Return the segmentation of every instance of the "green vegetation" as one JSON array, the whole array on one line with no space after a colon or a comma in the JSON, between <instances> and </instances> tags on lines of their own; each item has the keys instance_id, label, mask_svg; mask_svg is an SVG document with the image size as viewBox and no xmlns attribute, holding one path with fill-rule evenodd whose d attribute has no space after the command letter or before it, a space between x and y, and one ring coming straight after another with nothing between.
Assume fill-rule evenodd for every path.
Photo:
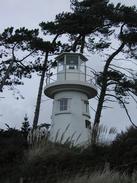
<instances>
[{"instance_id":1,"label":"green vegetation","mask_svg":"<svg viewBox=\"0 0 137 183\"><path fill-rule=\"evenodd\" d=\"M47 138L42 139L41 142L36 143L31 146L27 144L26 132L24 136L24 128L22 127L23 131L9 128L9 129L0 131L0 138L1 146L0 153L1 157L0 162L0 181L4 183L9 180L12 183L18 182L22 178L24 181L33 183L38 182L44 183L61 182L71 183L82 182L92 182L96 183L101 182L123 183L130 182L135 183L137 178L135 173L137 170L137 137L137 129L132 127L128 128L126 132L122 132L116 136L112 143L99 143L95 145L90 144L86 147L80 146L74 146L70 143L65 143L63 144L50 142Z\"/></svg>"}]
</instances>

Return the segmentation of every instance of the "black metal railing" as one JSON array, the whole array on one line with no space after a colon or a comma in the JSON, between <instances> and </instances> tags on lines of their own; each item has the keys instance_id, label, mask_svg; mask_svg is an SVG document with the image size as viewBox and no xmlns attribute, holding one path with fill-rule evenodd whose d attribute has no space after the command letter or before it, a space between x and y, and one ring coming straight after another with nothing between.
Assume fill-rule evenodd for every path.
<instances>
[{"instance_id":1,"label":"black metal railing","mask_svg":"<svg viewBox=\"0 0 137 183\"><path fill-rule=\"evenodd\" d=\"M92 68L91 68L87 66L81 66L79 67L77 68L79 69L65 69L61 70L57 69L59 70L58 72L54 72L54 70L52 69L47 73L46 78L46 84L48 85L57 81L73 80L74 81L81 81L91 84L96 85L96 76Z\"/></svg>"}]
</instances>

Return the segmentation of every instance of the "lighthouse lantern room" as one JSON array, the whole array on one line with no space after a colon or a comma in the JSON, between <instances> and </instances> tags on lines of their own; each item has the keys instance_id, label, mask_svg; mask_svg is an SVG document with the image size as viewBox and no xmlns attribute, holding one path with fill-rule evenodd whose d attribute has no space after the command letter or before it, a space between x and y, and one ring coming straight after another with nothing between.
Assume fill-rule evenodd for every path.
<instances>
[{"instance_id":1,"label":"lighthouse lantern room","mask_svg":"<svg viewBox=\"0 0 137 183\"><path fill-rule=\"evenodd\" d=\"M90 69L86 66L87 58L83 55L79 53L71 53L65 52L54 58L57 63L57 73L49 76L47 79L47 84L44 90L45 95L53 99L53 104L52 115L51 117L52 121L50 135L50 140L56 140L60 141L63 136L63 142L67 140L71 140L78 144L82 144L88 142L89 139L91 126L89 108L89 102L88 100L96 96L97 92L95 85L93 83L93 78L91 75Z\"/></svg>"}]
</instances>

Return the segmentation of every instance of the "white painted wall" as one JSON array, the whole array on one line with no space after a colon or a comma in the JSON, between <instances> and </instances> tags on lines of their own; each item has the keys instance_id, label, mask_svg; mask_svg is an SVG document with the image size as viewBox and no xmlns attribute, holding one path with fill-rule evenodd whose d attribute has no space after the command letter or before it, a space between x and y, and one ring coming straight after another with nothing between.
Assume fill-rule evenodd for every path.
<instances>
[{"instance_id":1,"label":"white painted wall","mask_svg":"<svg viewBox=\"0 0 137 183\"><path fill-rule=\"evenodd\" d=\"M86 74L83 72L79 70L75 69L67 69L68 70L64 71L65 70L58 72L57 76L57 80L59 81L66 80L71 80L74 81L72 80L80 81L84 81L85 83L86 78Z\"/></svg>"},{"instance_id":2,"label":"white painted wall","mask_svg":"<svg viewBox=\"0 0 137 183\"><path fill-rule=\"evenodd\" d=\"M73 138L73 139L75 143L77 139L80 134L80 137L77 143L83 144L81 143L83 143L89 139L89 130L85 125L85 120L90 120L90 117L89 110L86 112L85 104L84 101L88 101L88 96L87 98L86 94L76 91L65 91L63 92L62 92L55 94L53 104L52 119L52 123L50 135L51 139L54 141L56 137L58 131L59 131L58 138L59 141L61 137L67 127L68 126L69 126L67 131L65 132L63 140L64 141L68 138L70 137L71 138L75 132L75 136ZM62 98L69 98L69 107L67 111L60 111L59 104L59 99L61 99Z\"/></svg>"}]
</instances>

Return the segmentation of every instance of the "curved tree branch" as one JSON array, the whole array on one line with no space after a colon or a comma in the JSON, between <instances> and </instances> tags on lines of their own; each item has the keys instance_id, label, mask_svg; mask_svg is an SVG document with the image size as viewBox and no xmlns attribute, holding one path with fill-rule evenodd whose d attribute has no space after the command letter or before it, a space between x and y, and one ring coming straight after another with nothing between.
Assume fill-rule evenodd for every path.
<instances>
[{"instance_id":1,"label":"curved tree branch","mask_svg":"<svg viewBox=\"0 0 137 183\"><path fill-rule=\"evenodd\" d=\"M110 94L106 94L109 96L116 98L122 105L125 111L130 122L136 129L137 127L132 120L127 108L125 103L118 97L115 97L117 96Z\"/></svg>"}]
</instances>

